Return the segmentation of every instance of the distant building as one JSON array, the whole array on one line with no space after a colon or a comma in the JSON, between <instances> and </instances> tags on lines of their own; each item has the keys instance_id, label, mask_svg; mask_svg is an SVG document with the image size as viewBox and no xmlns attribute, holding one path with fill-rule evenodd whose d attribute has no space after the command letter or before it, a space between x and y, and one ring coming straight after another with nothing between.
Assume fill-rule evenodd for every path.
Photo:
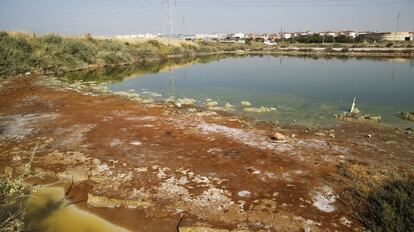
<instances>
[{"instance_id":1,"label":"distant building","mask_svg":"<svg viewBox=\"0 0 414 232\"><path fill-rule=\"evenodd\" d=\"M382 33L382 39L386 41L414 41L413 34L414 33L408 32L385 32L387 33Z\"/></svg>"},{"instance_id":2,"label":"distant building","mask_svg":"<svg viewBox=\"0 0 414 232\"><path fill-rule=\"evenodd\" d=\"M158 37L158 35L150 34L151 33L147 33L145 34L137 34L121 35L116 35L115 38L122 39L128 39L141 38L152 39Z\"/></svg>"},{"instance_id":3,"label":"distant building","mask_svg":"<svg viewBox=\"0 0 414 232\"><path fill-rule=\"evenodd\" d=\"M244 39L245 38L245 34L240 32L239 33L235 33L234 36L236 38L240 39Z\"/></svg>"},{"instance_id":4,"label":"distant building","mask_svg":"<svg viewBox=\"0 0 414 232\"><path fill-rule=\"evenodd\" d=\"M265 40L264 43L265 45L269 45L273 46L277 45L277 43L273 41L267 40Z\"/></svg>"}]
</instances>

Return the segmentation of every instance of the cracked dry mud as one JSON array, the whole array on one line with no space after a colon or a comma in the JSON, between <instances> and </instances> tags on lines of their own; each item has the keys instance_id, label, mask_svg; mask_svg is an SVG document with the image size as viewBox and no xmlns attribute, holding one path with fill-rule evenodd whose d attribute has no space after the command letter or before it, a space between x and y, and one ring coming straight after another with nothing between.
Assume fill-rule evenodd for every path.
<instances>
[{"instance_id":1,"label":"cracked dry mud","mask_svg":"<svg viewBox=\"0 0 414 232\"><path fill-rule=\"evenodd\" d=\"M165 103L144 103L106 94L93 94L73 90L61 83L42 77L7 78L0 90L0 167L5 171L16 175L23 170L34 147L38 146L32 170L36 176L32 183L74 182L74 186L69 194L73 201L80 201L77 205L131 231L174 231L182 216L181 231L301 231L337 231L361 230L360 225L352 219L346 204L341 203L338 193L342 189L328 177L335 172L338 164L355 160L385 165L390 164L413 165L413 137L393 128L346 124L334 128L312 129L307 130L299 126L275 126L268 123L256 123L252 120L236 115L186 107L178 109ZM275 131L287 136L286 141L273 141L270 137ZM314 135L317 131L335 133L336 137ZM366 137L367 133L380 136Z\"/></svg>"}]
</instances>

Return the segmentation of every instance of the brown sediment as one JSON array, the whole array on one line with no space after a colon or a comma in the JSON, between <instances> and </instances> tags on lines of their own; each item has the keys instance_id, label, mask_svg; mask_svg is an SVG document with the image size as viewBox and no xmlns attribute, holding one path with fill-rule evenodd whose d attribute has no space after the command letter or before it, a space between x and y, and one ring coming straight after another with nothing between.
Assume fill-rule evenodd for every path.
<instances>
[{"instance_id":1,"label":"brown sediment","mask_svg":"<svg viewBox=\"0 0 414 232\"><path fill-rule=\"evenodd\" d=\"M182 216L181 228L193 227L238 230L300 231L309 229L319 231L342 230L360 230L360 225L352 220L346 204L341 203L338 193L342 190L330 177L336 170L338 164L349 162L362 162L384 166L409 167L414 163L413 136L406 134L404 130L363 124L346 124L332 128L322 128L306 129L300 126L276 126L269 123L259 124L252 120L228 113L212 112L193 107L178 108L164 103L144 103L106 94L95 96L65 88L64 84L52 86L45 77L26 77L7 78L0 90L0 165L17 174L28 160L34 146L39 145L32 168L39 182L61 181L75 184L68 195L79 206L131 231L174 231ZM285 141L274 141L270 138L276 131L288 137Z\"/></svg>"}]
</instances>

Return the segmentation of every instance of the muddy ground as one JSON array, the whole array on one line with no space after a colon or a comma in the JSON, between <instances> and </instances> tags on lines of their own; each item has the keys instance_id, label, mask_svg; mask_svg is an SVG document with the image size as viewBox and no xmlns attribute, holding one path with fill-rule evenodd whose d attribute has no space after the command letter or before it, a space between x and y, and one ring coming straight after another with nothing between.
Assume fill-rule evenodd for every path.
<instances>
[{"instance_id":1,"label":"muddy ground","mask_svg":"<svg viewBox=\"0 0 414 232\"><path fill-rule=\"evenodd\" d=\"M7 173L20 174L35 148L32 170L36 177L31 180L35 183L74 183L67 196L77 205L131 231L175 231L178 224L182 231L192 228L211 228L227 230L274 231L358 231L363 229L353 218L351 211L339 196L342 187L332 177L341 163L357 163L365 165L376 165L386 168L403 168L414 164L414 136L410 130L392 128L378 125L344 124L330 128L308 128L292 125L281 125L265 122L260 122L238 115L188 106L179 108L167 104L128 100L120 96L80 91L65 84L45 77L21 76L2 80L0 90L0 166ZM285 139L276 140L271 136L276 132L283 134Z\"/></svg>"}]
</instances>

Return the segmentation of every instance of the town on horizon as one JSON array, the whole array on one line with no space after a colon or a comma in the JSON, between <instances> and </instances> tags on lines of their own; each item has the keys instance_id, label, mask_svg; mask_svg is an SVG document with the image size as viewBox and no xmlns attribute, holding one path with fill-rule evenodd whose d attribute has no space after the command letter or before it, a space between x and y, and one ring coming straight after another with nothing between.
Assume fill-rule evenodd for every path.
<instances>
[{"instance_id":1,"label":"town on horizon","mask_svg":"<svg viewBox=\"0 0 414 232\"><path fill-rule=\"evenodd\" d=\"M287 40L291 40L294 42L295 39L306 38L313 37L313 36L325 38L330 38L334 40L336 38L338 42L349 39L354 40L360 37L371 37L380 39L386 41L414 41L414 32L405 31L391 32L365 31L342 30L338 31L327 31L313 32L309 30L298 32L284 32L282 29L281 32L275 33L246 33L242 32L230 33L211 33L189 34L179 34L169 35L162 33L153 34L151 33L127 34L110 36L121 39L137 39L135 38L150 39L172 37L177 39L194 40L219 41L231 41L239 43L244 43L249 40L252 40L264 42L273 42Z\"/></svg>"}]
</instances>

